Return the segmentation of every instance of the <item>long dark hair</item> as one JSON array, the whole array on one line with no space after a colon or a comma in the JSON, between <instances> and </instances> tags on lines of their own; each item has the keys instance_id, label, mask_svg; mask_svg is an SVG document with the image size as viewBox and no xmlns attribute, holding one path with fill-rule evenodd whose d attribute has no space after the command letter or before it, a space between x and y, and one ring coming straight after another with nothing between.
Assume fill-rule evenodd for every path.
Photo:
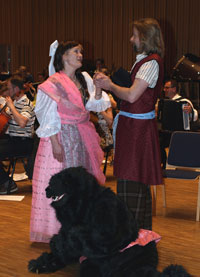
<instances>
[{"instance_id":1,"label":"long dark hair","mask_svg":"<svg viewBox=\"0 0 200 277\"><path fill-rule=\"evenodd\" d=\"M55 56L54 59L54 63L55 71L58 72L64 69L64 66L62 57L66 51L75 47L81 44L75 41L66 41L64 42L60 42L56 50ZM81 70L79 69L77 69L75 73L76 77L80 83L82 85L83 89L87 90L87 85L84 77L81 73Z\"/></svg>"}]
</instances>

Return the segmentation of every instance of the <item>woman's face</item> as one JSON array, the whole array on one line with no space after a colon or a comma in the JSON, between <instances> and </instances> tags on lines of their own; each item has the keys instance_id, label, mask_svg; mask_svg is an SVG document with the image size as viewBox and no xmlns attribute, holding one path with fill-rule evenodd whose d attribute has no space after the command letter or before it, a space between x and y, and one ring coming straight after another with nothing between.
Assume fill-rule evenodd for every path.
<instances>
[{"instance_id":1,"label":"woman's face","mask_svg":"<svg viewBox=\"0 0 200 277\"><path fill-rule=\"evenodd\" d=\"M82 65L83 56L82 52L83 50L81 45L78 45L68 50L64 53L63 58L64 68L66 68L70 67L75 70L81 67Z\"/></svg>"}]
</instances>

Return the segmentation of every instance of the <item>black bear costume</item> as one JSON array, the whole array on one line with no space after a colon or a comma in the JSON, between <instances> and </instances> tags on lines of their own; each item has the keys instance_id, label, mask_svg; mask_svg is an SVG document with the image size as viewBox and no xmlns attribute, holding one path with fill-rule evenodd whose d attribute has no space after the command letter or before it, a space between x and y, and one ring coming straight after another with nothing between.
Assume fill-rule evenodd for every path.
<instances>
[{"instance_id":1,"label":"black bear costume","mask_svg":"<svg viewBox=\"0 0 200 277\"><path fill-rule=\"evenodd\" d=\"M54 272L64 267L68 264L81 261L80 268L80 277L87 277L93 276L97 277L132 277L136 276L140 277L167 276L179 276L186 277L191 276L180 266L171 266L162 273L159 273L156 269L158 262L158 255L155 240L150 241L143 246L139 244L126 248L129 244L139 240L139 230L132 214L124 202L121 201L113 191L109 188L99 185L96 179L82 167L66 169L54 175L50 180L49 185L46 189L46 196L53 199L52 206L55 209L57 218L61 222L61 227L59 233L53 236L50 242L51 253L43 253L38 259L30 261L28 267L29 271L39 273L47 273Z\"/></svg>"}]
</instances>

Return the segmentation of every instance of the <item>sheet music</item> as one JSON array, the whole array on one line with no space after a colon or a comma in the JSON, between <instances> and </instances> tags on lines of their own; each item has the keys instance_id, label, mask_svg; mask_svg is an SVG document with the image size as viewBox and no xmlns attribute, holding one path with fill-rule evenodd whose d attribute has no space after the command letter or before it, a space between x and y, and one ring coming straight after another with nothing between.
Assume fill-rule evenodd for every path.
<instances>
[{"instance_id":1,"label":"sheet music","mask_svg":"<svg viewBox=\"0 0 200 277\"><path fill-rule=\"evenodd\" d=\"M21 196L17 195L18 196L12 195L1 195L0 198L0 200L15 201L22 201L23 200L25 196Z\"/></svg>"}]
</instances>

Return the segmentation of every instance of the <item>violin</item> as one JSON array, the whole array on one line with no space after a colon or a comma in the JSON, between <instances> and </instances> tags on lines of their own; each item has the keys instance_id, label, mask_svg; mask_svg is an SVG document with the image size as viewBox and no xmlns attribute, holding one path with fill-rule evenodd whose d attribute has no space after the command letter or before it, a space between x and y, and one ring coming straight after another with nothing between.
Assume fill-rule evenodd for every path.
<instances>
[{"instance_id":1,"label":"violin","mask_svg":"<svg viewBox=\"0 0 200 277\"><path fill-rule=\"evenodd\" d=\"M32 101L33 101L36 93L36 89L34 88L34 84L30 83L25 83L24 86L24 91L28 98Z\"/></svg>"},{"instance_id":2,"label":"violin","mask_svg":"<svg viewBox=\"0 0 200 277\"><path fill-rule=\"evenodd\" d=\"M1 105L0 106L0 136L2 136L4 134L8 127L8 123L11 118L9 114L6 112L7 104L3 105L5 106ZM0 89L0 97L5 97L9 95L9 92L6 84L3 84L1 88Z\"/></svg>"},{"instance_id":3,"label":"violin","mask_svg":"<svg viewBox=\"0 0 200 277\"><path fill-rule=\"evenodd\" d=\"M0 136L2 136L4 134L8 127L8 123L11 118L11 116L10 115L6 113L7 104L5 104L0 110Z\"/></svg>"}]
</instances>

